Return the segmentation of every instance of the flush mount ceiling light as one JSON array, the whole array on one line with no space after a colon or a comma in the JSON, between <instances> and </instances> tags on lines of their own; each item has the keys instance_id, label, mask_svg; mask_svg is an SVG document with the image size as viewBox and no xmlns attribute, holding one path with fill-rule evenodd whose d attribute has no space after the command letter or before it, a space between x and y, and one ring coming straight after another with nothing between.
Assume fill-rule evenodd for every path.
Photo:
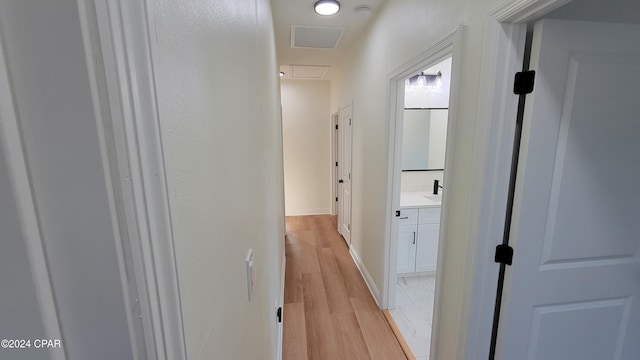
<instances>
[{"instance_id":1,"label":"flush mount ceiling light","mask_svg":"<svg viewBox=\"0 0 640 360\"><path fill-rule=\"evenodd\" d=\"M340 8L340 3L335 0L320 0L315 2L314 7L314 11L319 15L326 16L335 14L339 12Z\"/></svg>"}]
</instances>

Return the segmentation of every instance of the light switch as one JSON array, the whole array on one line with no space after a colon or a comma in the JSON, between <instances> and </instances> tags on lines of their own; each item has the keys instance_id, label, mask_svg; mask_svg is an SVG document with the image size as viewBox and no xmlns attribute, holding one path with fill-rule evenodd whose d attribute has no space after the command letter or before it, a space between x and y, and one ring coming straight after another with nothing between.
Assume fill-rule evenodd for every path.
<instances>
[{"instance_id":1,"label":"light switch","mask_svg":"<svg viewBox=\"0 0 640 360\"><path fill-rule=\"evenodd\" d=\"M246 270L247 282L248 296L248 300L251 301L252 293L253 288L255 283L254 277L253 260L253 250L249 249L248 253L245 260Z\"/></svg>"}]
</instances>

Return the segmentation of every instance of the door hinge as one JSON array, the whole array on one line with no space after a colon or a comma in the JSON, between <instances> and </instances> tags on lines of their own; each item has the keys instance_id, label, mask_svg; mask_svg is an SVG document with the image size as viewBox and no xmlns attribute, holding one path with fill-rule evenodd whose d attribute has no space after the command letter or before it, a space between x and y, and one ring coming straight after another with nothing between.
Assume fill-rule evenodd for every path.
<instances>
[{"instance_id":1,"label":"door hinge","mask_svg":"<svg viewBox=\"0 0 640 360\"><path fill-rule=\"evenodd\" d=\"M400 217L401 212L399 211L401 210L396 210L395 212L395 216L398 217Z\"/></svg>"},{"instance_id":2,"label":"door hinge","mask_svg":"<svg viewBox=\"0 0 640 360\"><path fill-rule=\"evenodd\" d=\"M348 176L349 180L351 180L351 173L349 173Z\"/></svg>"},{"instance_id":3,"label":"door hinge","mask_svg":"<svg viewBox=\"0 0 640 360\"><path fill-rule=\"evenodd\" d=\"M349 231L351 231L351 227L349 223L347 226Z\"/></svg>"},{"instance_id":4,"label":"door hinge","mask_svg":"<svg viewBox=\"0 0 640 360\"><path fill-rule=\"evenodd\" d=\"M350 127L352 124L352 120L353 119L349 118L349 123Z\"/></svg>"},{"instance_id":5,"label":"door hinge","mask_svg":"<svg viewBox=\"0 0 640 360\"><path fill-rule=\"evenodd\" d=\"M339 127L339 126L337 123L335 126L336 131L338 129Z\"/></svg>"},{"instance_id":6,"label":"door hinge","mask_svg":"<svg viewBox=\"0 0 640 360\"><path fill-rule=\"evenodd\" d=\"M276 312L277 322L280 323L282 322L282 307L278 307L278 308Z\"/></svg>"},{"instance_id":7,"label":"door hinge","mask_svg":"<svg viewBox=\"0 0 640 360\"><path fill-rule=\"evenodd\" d=\"M535 75L535 71L531 70L527 71L519 72L515 74L514 85L514 94L519 95L524 95L532 93L534 89Z\"/></svg>"},{"instance_id":8,"label":"door hinge","mask_svg":"<svg viewBox=\"0 0 640 360\"><path fill-rule=\"evenodd\" d=\"M514 251L513 248L506 244L501 244L496 246L495 258L494 259L496 263L500 263L508 265L512 265L513 255Z\"/></svg>"},{"instance_id":9,"label":"door hinge","mask_svg":"<svg viewBox=\"0 0 640 360\"><path fill-rule=\"evenodd\" d=\"M336 203L338 201L338 197L336 197L335 199Z\"/></svg>"},{"instance_id":10,"label":"door hinge","mask_svg":"<svg viewBox=\"0 0 640 360\"><path fill-rule=\"evenodd\" d=\"M338 162L335 162L335 166L337 167L338 166Z\"/></svg>"}]
</instances>

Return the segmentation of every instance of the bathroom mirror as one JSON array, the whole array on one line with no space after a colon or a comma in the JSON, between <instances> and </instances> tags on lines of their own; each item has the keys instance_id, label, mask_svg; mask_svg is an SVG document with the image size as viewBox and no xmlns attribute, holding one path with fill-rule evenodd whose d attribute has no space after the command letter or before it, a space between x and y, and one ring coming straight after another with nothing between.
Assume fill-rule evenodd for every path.
<instances>
[{"instance_id":1,"label":"bathroom mirror","mask_svg":"<svg viewBox=\"0 0 640 360\"><path fill-rule=\"evenodd\" d=\"M402 171L408 171L444 170L444 164L448 113L448 109L435 109L409 108L404 110L402 161Z\"/></svg>"}]
</instances>

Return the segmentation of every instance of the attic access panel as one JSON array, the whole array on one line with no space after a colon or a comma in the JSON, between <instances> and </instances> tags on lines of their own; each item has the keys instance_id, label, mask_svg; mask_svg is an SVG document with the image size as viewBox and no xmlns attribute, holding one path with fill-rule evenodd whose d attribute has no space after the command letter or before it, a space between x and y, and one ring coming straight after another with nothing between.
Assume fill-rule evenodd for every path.
<instances>
[{"instance_id":1,"label":"attic access panel","mask_svg":"<svg viewBox=\"0 0 640 360\"><path fill-rule=\"evenodd\" d=\"M292 25L291 30L291 47L294 48L336 49L344 32L344 28L332 27L310 26Z\"/></svg>"}]
</instances>

